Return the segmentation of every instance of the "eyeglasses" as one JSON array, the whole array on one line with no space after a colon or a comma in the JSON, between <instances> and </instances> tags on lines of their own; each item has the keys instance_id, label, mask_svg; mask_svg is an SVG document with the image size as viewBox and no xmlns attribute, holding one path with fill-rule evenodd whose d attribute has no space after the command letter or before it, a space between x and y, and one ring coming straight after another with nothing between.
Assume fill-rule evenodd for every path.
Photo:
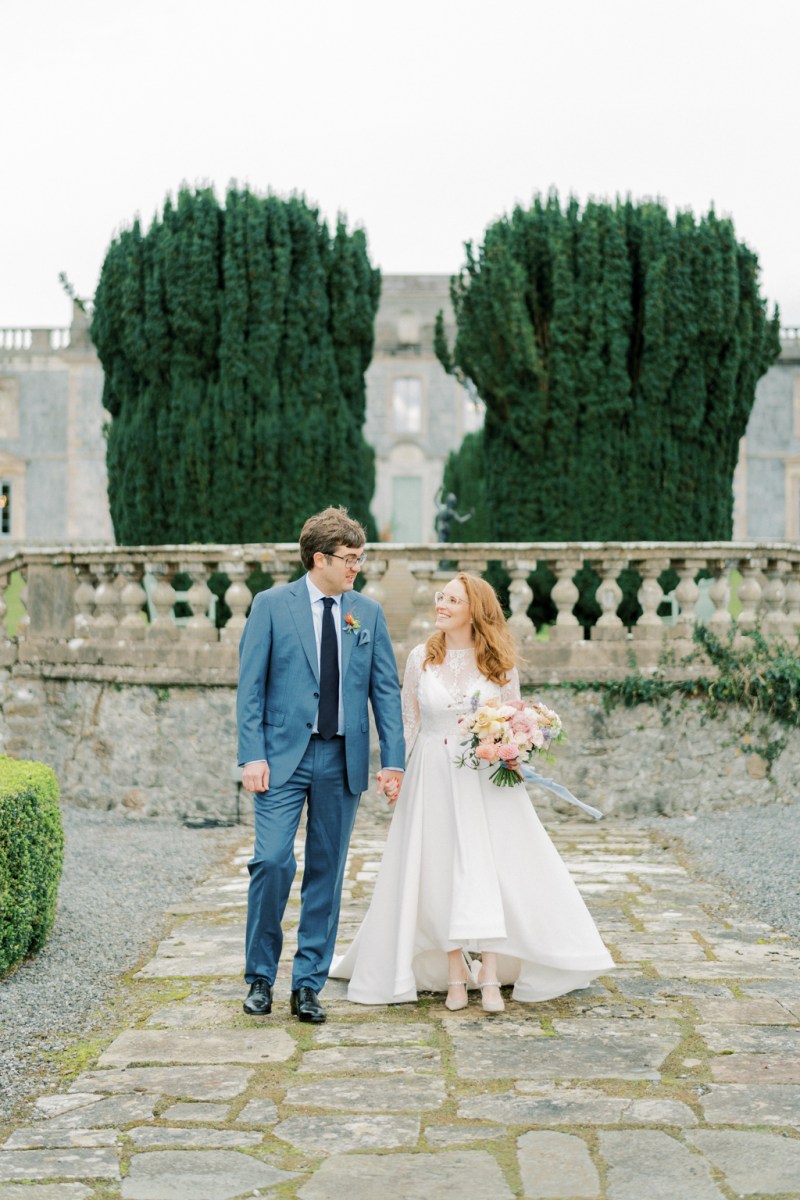
<instances>
[{"instance_id":1,"label":"eyeglasses","mask_svg":"<svg viewBox=\"0 0 800 1200\"><path fill-rule=\"evenodd\" d=\"M361 568L364 564L367 558L367 553L363 553L359 556L350 555L348 556L342 556L334 553L330 553L325 557L333 557L343 561L348 569L354 569Z\"/></svg>"},{"instance_id":2,"label":"eyeglasses","mask_svg":"<svg viewBox=\"0 0 800 1200\"><path fill-rule=\"evenodd\" d=\"M437 591L434 596L435 605L440 605L443 603L453 606L458 606L467 603L467 600L450 595L448 595L440 591Z\"/></svg>"}]
</instances>

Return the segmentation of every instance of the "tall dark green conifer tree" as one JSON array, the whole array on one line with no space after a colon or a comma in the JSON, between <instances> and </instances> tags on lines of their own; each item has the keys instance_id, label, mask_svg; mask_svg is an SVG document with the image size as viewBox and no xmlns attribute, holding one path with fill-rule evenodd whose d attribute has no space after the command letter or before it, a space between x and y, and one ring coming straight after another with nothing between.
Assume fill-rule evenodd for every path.
<instances>
[{"instance_id":1,"label":"tall dark green conifer tree","mask_svg":"<svg viewBox=\"0 0 800 1200\"><path fill-rule=\"evenodd\" d=\"M113 241L106 254L95 298L92 337L105 371L104 404L112 417L108 441L109 498L116 539L124 544L202 541L294 540L305 516L329 504L343 504L377 536L369 510L374 484L374 455L361 434L365 417L365 372L372 355L374 319L380 292L380 273L370 266L364 234L339 221L333 234L301 197L284 200L232 187L222 208L211 190L182 190L144 234L138 222Z\"/></svg>"},{"instance_id":2,"label":"tall dark green conifer tree","mask_svg":"<svg viewBox=\"0 0 800 1200\"><path fill-rule=\"evenodd\" d=\"M572 198L564 210L555 194L490 226L477 253L468 244L466 266L450 286L458 330L452 354L445 342L441 314L437 327L437 352L445 368L471 378L488 407L482 446L487 538L503 540L727 540L732 531L732 478L759 379L779 353L777 313L770 319L759 291L757 256L735 238L732 223L710 214L698 221L688 212L671 219L660 203L588 203L582 211ZM480 445L468 440L463 447L464 465L455 460L447 468L455 478L474 471ZM461 535L471 539L475 532L466 524Z\"/></svg>"}]
</instances>

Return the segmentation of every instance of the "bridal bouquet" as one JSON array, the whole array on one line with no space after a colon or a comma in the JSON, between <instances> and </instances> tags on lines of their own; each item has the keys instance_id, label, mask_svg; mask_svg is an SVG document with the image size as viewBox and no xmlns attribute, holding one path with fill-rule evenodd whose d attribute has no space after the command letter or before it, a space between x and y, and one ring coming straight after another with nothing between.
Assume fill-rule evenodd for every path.
<instances>
[{"instance_id":1,"label":"bridal bouquet","mask_svg":"<svg viewBox=\"0 0 800 1200\"><path fill-rule=\"evenodd\" d=\"M518 767L523 763L529 762L535 754L546 754L551 746L563 740L561 720L555 712L543 704L491 699L481 705L478 693L474 698L470 711L460 717L458 722L459 728L466 736L463 744L469 748L456 759L456 765L478 769L482 763L497 763L490 777L496 786L513 786L522 780Z\"/></svg>"}]
</instances>

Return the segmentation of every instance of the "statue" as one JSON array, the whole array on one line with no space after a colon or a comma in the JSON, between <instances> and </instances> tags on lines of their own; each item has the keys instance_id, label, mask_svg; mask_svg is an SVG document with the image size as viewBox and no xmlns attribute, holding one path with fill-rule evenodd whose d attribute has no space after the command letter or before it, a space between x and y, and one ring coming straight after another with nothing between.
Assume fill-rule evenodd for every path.
<instances>
[{"instance_id":1,"label":"statue","mask_svg":"<svg viewBox=\"0 0 800 1200\"><path fill-rule=\"evenodd\" d=\"M445 543L450 541L453 522L462 524L472 518L472 511L462 516L456 510L456 495L450 491L445 498L441 487L436 495L435 501L437 506L434 524L436 535L439 542Z\"/></svg>"}]
</instances>

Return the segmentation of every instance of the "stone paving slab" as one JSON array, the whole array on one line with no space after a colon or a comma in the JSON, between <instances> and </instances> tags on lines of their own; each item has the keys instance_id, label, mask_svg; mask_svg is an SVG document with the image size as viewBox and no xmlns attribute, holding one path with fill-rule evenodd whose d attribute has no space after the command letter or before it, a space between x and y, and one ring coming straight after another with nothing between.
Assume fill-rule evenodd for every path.
<instances>
[{"instance_id":1,"label":"stone paving slab","mask_svg":"<svg viewBox=\"0 0 800 1200\"><path fill-rule=\"evenodd\" d=\"M89 1148L101 1146L115 1146L119 1137L119 1130L112 1128L95 1129L50 1127L43 1127L41 1124L33 1127L25 1127L15 1130L3 1144L4 1149L45 1149L79 1147Z\"/></svg>"},{"instance_id":2,"label":"stone paving slab","mask_svg":"<svg viewBox=\"0 0 800 1200\"><path fill-rule=\"evenodd\" d=\"M587 1145L580 1137L570 1134L546 1131L527 1133L517 1140L517 1155L525 1196L535 1200L557 1200L562 1197L571 1200L596 1200L600 1193L600 1178Z\"/></svg>"},{"instance_id":3,"label":"stone paving slab","mask_svg":"<svg viewBox=\"0 0 800 1200\"><path fill-rule=\"evenodd\" d=\"M201 1200L229 1200L257 1189L268 1188L292 1178L292 1173L280 1170L243 1153L235 1151L166 1150L138 1153L131 1160L129 1174L122 1182L121 1193L123 1200Z\"/></svg>"},{"instance_id":4,"label":"stone paving slab","mask_svg":"<svg viewBox=\"0 0 800 1200\"><path fill-rule=\"evenodd\" d=\"M0 1154L0 1182L8 1182L16 1180L90 1179L120 1179L120 1174L116 1150L107 1147L91 1148L62 1148L57 1149L3 1150Z\"/></svg>"},{"instance_id":5,"label":"stone paving slab","mask_svg":"<svg viewBox=\"0 0 800 1200\"><path fill-rule=\"evenodd\" d=\"M553 1021L557 1036L504 1036L505 1026L499 1022L484 1030L465 1029L452 1034L459 1074L466 1079L509 1078L546 1080L563 1077L578 1079L657 1079L662 1062L681 1041L681 1031L677 1022L657 1020L629 1022L607 1022L587 1018L579 1021Z\"/></svg>"},{"instance_id":6,"label":"stone paving slab","mask_svg":"<svg viewBox=\"0 0 800 1200\"><path fill-rule=\"evenodd\" d=\"M800 1141L768 1133L697 1130L688 1135L688 1140L722 1171L729 1186L740 1196L774 1194L800 1193Z\"/></svg>"},{"instance_id":7,"label":"stone paving slab","mask_svg":"<svg viewBox=\"0 0 800 1200\"><path fill-rule=\"evenodd\" d=\"M377 1021L373 1023L362 1022L327 1024L313 1030L313 1036L316 1043L341 1045L387 1043L418 1044L431 1042L432 1030L430 1024Z\"/></svg>"},{"instance_id":8,"label":"stone paving slab","mask_svg":"<svg viewBox=\"0 0 800 1200\"><path fill-rule=\"evenodd\" d=\"M787 1006L777 1000L769 999L739 999L723 1000L710 998L699 998L694 1003L702 1022L708 1025L720 1025L726 1023L752 1025L773 1025L798 1024L798 1019Z\"/></svg>"},{"instance_id":9,"label":"stone paving slab","mask_svg":"<svg viewBox=\"0 0 800 1200\"><path fill-rule=\"evenodd\" d=\"M0 1200L87 1200L91 1195L91 1190L88 1186L81 1183L66 1183L62 1182L57 1184L16 1184L0 1185Z\"/></svg>"},{"instance_id":10,"label":"stone paving slab","mask_svg":"<svg viewBox=\"0 0 800 1200\"><path fill-rule=\"evenodd\" d=\"M134 1090L163 1094L187 1099L208 1100L227 1100L238 1096L247 1088L253 1073L249 1068L227 1065L145 1067L120 1070L103 1070L84 1072L72 1086L77 1092L89 1087L111 1093L122 1093Z\"/></svg>"},{"instance_id":11,"label":"stone paving slab","mask_svg":"<svg viewBox=\"0 0 800 1200\"><path fill-rule=\"evenodd\" d=\"M425 1131L425 1140L428 1145L442 1147L449 1147L469 1144L480 1141L493 1140L508 1133L505 1127L481 1125L457 1125L428 1126Z\"/></svg>"},{"instance_id":12,"label":"stone paving slab","mask_svg":"<svg viewBox=\"0 0 800 1200\"><path fill-rule=\"evenodd\" d=\"M765 1084L770 1083L800 1084L800 1060L777 1055L762 1053L733 1053L728 1055L719 1055L711 1060L710 1067L712 1078L717 1082L733 1082Z\"/></svg>"},{"instance_id":13,"label":"stone paving slab","mask_svg":"<svg viewBox=\"0 0 800 1200\"><path fill-rule=\"evenodd\" d=\"M160 1114L163 1120L178 1122L222 1122L227 1119L230 1109L229 1105L210 1102L179 1102L172 1105Z\"/></svg>"},{"instance_id":14,"label":"stone paving slab","mask_svg":"<svg viewBox=\"0 0 800 1200\"><path fill-rule=\"evenodd\" d=\"M705 1120L712 1125L743 1125L748 1126L771 1125L794 1127L800 1131L800 1085L784 1084L734 1084L709 1085L700 1098Z\"/></svg>"},{"instance_id":15,"label":"stone paving slab","mask_svg":"<svg viewBox=\"0 0 800 1200\"><path fill-rule=\"evenodd\" d=\"M428 1047L416 1047L356 1046L346 1045L341 1047L305 1052L298 1074L333 1074L363 1072L430 1074L441 1071L441 1056L438 1050Z\"/></svg>"},{"instance_id":16,"label":"stone paving slab","mask_svg":"<svg viewBox=\"0 0 800 1200\"><path fill-rule=\"evenodd\" d=\"M278 1121L278 1112L275 1102L267 1098L252 1098L244 1107L235 1119L238 1124L254 1124L262 1126L273 1124Z\"/></svg>"},{"instance_id":17,"label":"stone paving slab","mask_svg":"<svg viewBox=\"0 0 800 1200\"><path fill-rule=\"evenodd\" d=\"M237 1129L219 1129L198 1127L186 1128L171 1128L159 1126L144 1126L127 1130L127 1135L135 1146L142 1148L171 1148L180 1147L206 1149L214 1149L244 1147L253 1147L261 1144L263 1137L260 1132Z\"/></svg>"},{"instance_id":18,"label":"stone paving slab","mask_svg":"<svg viewBox=\"0 0 800 1200\"><path fill-rule=\"evenodd\" d=\"M120 1035L99 1058L99 1067L125 1067L130 1064L153 1062L197 1064L257 1063L284 1062L296 1052L296 1044L286 1030L258 1027L251 1029L237 1029L212 1031L202 1030L185 1031L181 1029L159 1030L131 1029Z\"/></svg>"},{"instance_id":19,"label":"stone paving slab","mask_svg":"<svg viewBox=\"0 0 800 1200\"><path fill-rule=\"evenodd\" d=\"M454 1194L467 1193L471 1200L513 1200L513 1195L495 1159L485 1151L444 1151L434 1155L336 1155L325 1160L319 1170L297 1192L298 1200L340 1200L344 1194L348 1200L374 1200L384 1192L398 1198L424 1197L428 1200L452 1200Z\"/></svg>"},{"instance_id":20,"label":"stone paving slab","mask_svg":"<svg viewBox=\"0 0 800 1200\"><path fill-rule=\"evenodd\" d=\"M601 1131L598 1136L600 1153L608 1170L607 1200L726 1200L725 1195L714 1180L709 1162L667 1134L659 1131Z\"/></svg>"},{"instance_id":21,"label":"stone paving slab","mask_svg":"<svg viewBox=\"0 0 800 1200\"><path fill-rule=\"evenodd\" d=\"M800 1029L784 1026L750 1025L730 1024L697 1024L696 1031L710 1049L716 1053L744 1052L780 1054L800 1054Z\"/></svg>"},{"instance_id":22,"label":"stone paving slab","mask_svg":"<svg viewBox=\"0 0 800 1200\"><path fill-rule=\"evenodd\" d=\"M397 1077L386 1079L343 1080L332 1078L320 1082L287 1088L284 1104L357 1111L406 1112L425 1111L439 1108L444 1102L446 1095L443 1079Z\"/></svg>"},{"instance_id":23,"label":"stone paving slab","mask_svg":"<svg viewBox=\"0 0 800 1200\"><path fill-rule=\"evenodd\" d=\"M415 1146L419 1140L420 1122L418 1118L371 1114L360 1116L316 1116L291 1117L275 1126L273 1132L276 1137L316 1157L349 1152L378 1149L392 1149Z\"/></svg>"}]
</instances>

